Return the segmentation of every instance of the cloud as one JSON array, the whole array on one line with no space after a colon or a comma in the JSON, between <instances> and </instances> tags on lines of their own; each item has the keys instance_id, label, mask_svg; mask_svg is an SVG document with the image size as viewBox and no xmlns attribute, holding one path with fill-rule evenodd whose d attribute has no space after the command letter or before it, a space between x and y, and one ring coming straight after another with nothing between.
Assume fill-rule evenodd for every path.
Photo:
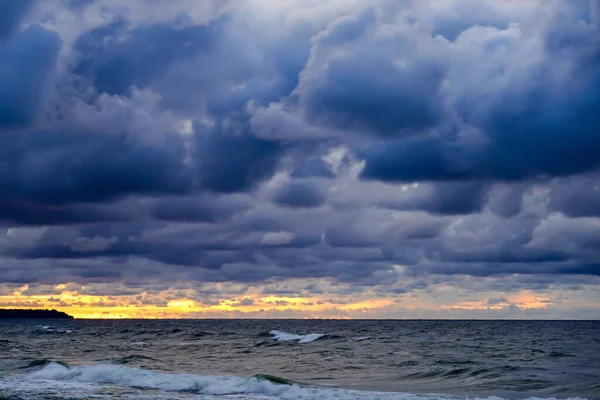
<instances>
[{"instance_id":1,"label":"cloud","mask_svg":"<svg viewBox=\"0 0 600 400\"><path fill-rule=\"evenodd\" d=\"M356 18L350 17L338 19L324 31L319 33L314 40L313 50L296 91L309 121L344 130L351 129L386 137L411 134L434 125L441 116L442 110L440 91L441 81L444 74L444 66L433 57L419 56L410 38L411 32L399 31L392 42L388 37L378 37L377 27L370 28L375 21L374 11L369 11ZM368 64L362 61L368 59Z\"/></svg>"},{"instance_id":2,"label":"cloud","mask_svg":"<svg viewBox=\"0 0 600 400\"><path fill-rule=\"evenodd\" d=\"M305 208L318 207L324 204L326 200L326 196L317 184L311 182L297 181L291 181L278 188L272 199L274 203L284 207L297 208Z\"/></svg>"},{"instance_id":3,"label":"cloud","mask_svg":"<svg viewBox=\"0 0 600 400\"><path fill-rule=\"evenodd\" d=\"M92 238L79 238L75 239L74 243L70 246L71 250L82 253L104 251L110 248L114 244L118 242L118 238L114 237L109 238L96 237Z\"/></svg>"},{"instance_id":4,"label":"cloud","mask_svg":"<svg viewBox=\"0 0 600 400\"><path fill-rule=\"evenodd\" d=\"M572 217L600 216L600 203L598 199L600 195L600 187L597 174L586 175L571 177L567 179L557 179L552 182L550 186L551 191L550 202L550 206L554 209Z\"/></svg>"},{"instance_id":5,"label":"cloud","mask_svg":"<svg viewBox=\"0 0 600 400\"><path fill-rule=\"evenodd\" d=\"M36 25L30 27L11 38L5 43L0 43L0 63L2 70L0 77L0 130L15 128L26 127L34 123L41 113L45 98L49 89L49 80L52 75L61 45L60 37L53 32ZM20 7L8 6L9 11ZM24 5L29 2L25 1Z\"/></svg>"},{"instance_id":6,"label":"cloud","mask_svg":"<svg viewBox=\"0 0 600 400\"><path fill-rule=\"evenodd\" d=\"M291 243L295 237L295 234L288 232L282 231L280 232L269 232L265 234L262 238L260 242L261 244L273 246L282 245L286 245Z\"/></svg>"},{"instance_id":7,"label":"cloud","mask_svg":"<svg viewBox=\"0 0 600 400\"><path fill-rule=\"evenodd\" d=\"M268 179L274 174L277 167L278 160L283 150L282 145L277 142L257 138L244 127L237 127L235 121L231 127L225 120L211 128L197 132L195 146L195 154L200 174L200 184L208 190L221 193L228 193L249 190L259 183Z\"/></svg>"},{"instance_id":8,"label":"cloud","mask_svg":"<svg viewBox=\"0 0 600 400\"><path fill-rule=\"evenodd\" d=\"M352 295L369 293L380 299L422 295L437 286L481 293L478 305L500 309L481 314L508 317L526 314L508 293L518 291L555 292L558 285L598 284L598 178L600 83L600 8L592 1L503 2L498 0L367 2L348 0L288 2L238 1L198 3L192 0L161 2L103 0L40 2L0 2L6 11L0 19L0 268L4 281L16 285L94 285L121 295L165 290L205 282L214 288L207 305L227 286L274 285L264 290L282 294L340 295L332 301L341 306ZM261 304L238 288L230 303L252 308ZM322 280L328 284L295 288L296 280ZM387 308L378 316L405 314ZM330 315L347 315L338 307Z\"/></svg>"},{"instance_id":9,"label":"cloud","mask_svg":"<svg viewBox=\"0 0 600 400\"><path fill-rule=\"evenodd\" d=\"M487 186L476 181L466 183L442 183L427 187L420 186L412 189L409 196L404 196L386 203L382 203L383 206L397 210L415 210L426 211L435 214L445 215L460 214L469 214L481 211L486 203Z\"/></svg>"},{"instance_id":10,"label":"cloud","mask_svg":"<svg viewBox=\"0 0 600 400\"><path fill-rule=\"evenodd\" d=\"M291 178L315 178L334 179L336 176L336 174L326 162L318 158L314 158L302 163L296 168L295 168L291 174Z\"/></svg>"},{"instance_id":11,"label":"cloud","mask_svg":"<svg viewBox=\"0 0 600 400\"><path fill-rule=\"evenodd\" d=\"M449 58L446 79L451 90L448 94L449 104L459 121L448 120L445 125L438 125L437 133L424 137L390 143L377 143L360 152L367 164L361 176L367 179L379 179L389 181L452 180L486 179L504 181L517 181L532 178L570 175L596 169L599 165L594 155L600 145L594 130L598 123L598 115L592 111L600 102L600 93L597 88L600 76L596 54L597 50L598 22L590 7L586 12L590 22L583 21L573 8L556 5L544 16L542 25L534 28L513 23L504 29L476 26L464 31L455 41L442 46L444 54ZM555 21L561 11L566 13L560 24ZM563 28L569 25L573 30Z\"/></svg>"},{"instance_id":12,"label":"cloud","mask_svg":"<svg viewBox=\"0 0 600 400\"><path fill-rule=\"evenodd\" d=\"M222 21L211 22L208 26L186 26L185 19L179 23L183 26L178 27L174 24L158 23L138 26L131 29L126 21L120 20L94 29L80 36L74 44L74 50L78 55L77 62L73 67L73 73L86 78L92 83L98 92L121 95L126 93L132 85L141 89L162 78L174 62L192 59L202 52L211 51L215 45Z\"/></svg>"},{"instance_id":13,"label":"cloud","mask_svg":"<svg viewBox=\"0 0 600 400\"><path fill-rule=\"evenodd\" d=\"M135 193L142 194L175 194L185 192L190 185L183 163L184 153L176 138L170 143L170 147L159 147L137 143L135 139L124 135L106 134L88 134L49 131L24 134L16 133L7 133L0 136L0 149L1 157L4 162L0 166L0 190L8 201L14 204L31 203L58 206L71 203L89 203L110 201L122 196Z\"/></svg>"},{"instance_id":14,"label":"cloud","mask_svg":"<svg viewBox=\"0 0 600 400\"><path fill-rule=\"evenodd\" d=\"M154 202L151 213L157 219L169 221L222 223L227 221L234 215L240 212L244 211L250 207L249 200L242 197L212 196L205 196L197 197L191 196L189 197L164 197Z\"/></svg>"},{"instance_id":15,"label":"cloud","mask_svg":"<svg viewBox=\"0 0 600 400\"><path fill-rule=\"evenodd\" d=\"M0 3L0 7L3 11L2 15L0 18L0 40L5 39L13 33L17 29L18 25L25 14L32 5L34 0L11 1L13 0L2 0Z\"/></svg>"},{"instance_id":16,"label":"cloud","mask_svg":"<svg viewBox=\"0 0 600 400\"><path fill-rule=\"evenodd\" d=\"M492 306L500 304L505 304L510 302L506 299L507 298L502 296L502 297L493 298L489 298L486 302L487 305Z\"/></svg>"}]
</instances>

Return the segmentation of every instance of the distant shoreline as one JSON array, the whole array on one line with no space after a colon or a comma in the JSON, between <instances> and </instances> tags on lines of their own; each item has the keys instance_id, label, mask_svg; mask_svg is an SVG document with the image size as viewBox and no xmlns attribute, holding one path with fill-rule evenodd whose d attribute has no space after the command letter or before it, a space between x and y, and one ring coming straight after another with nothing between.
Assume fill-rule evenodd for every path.
<instances>
[{"instance_id":1,"label":"distant shoreline","mask_svg":"<svg viewBox=\"0 0 600 400\"><path fill-rule=\"evenodd\" d=\"M0 319L74 319L74 317L62 312L56 310L22 309L0 309Z\"/></svg>"}]
</instances>

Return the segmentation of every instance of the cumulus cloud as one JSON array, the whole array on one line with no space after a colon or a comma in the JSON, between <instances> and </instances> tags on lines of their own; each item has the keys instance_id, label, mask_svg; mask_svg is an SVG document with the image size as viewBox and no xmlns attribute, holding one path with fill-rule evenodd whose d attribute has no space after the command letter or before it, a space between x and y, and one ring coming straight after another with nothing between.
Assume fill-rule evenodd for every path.
<instances>
[{"instance_id":1,"label":"cumulus cloud","mask_svg":"<svg viewBox=\"0 0 600 400\"><path fill-rule=\"evenodd\" d=\"M366 287L385 296L417 291L441 282L459 286L466 276L480 281L512 276L520 289L549 287L552 281L574 281L583 276L599 275L598 219L600 215L598 198L600 77L600 9L594 0L509 2L496 0L427 2L338 0L297 2L160 0L156 2L103 0L37 2L0 0L0 121L0 269L11 284L121 284L140 292L155 282L237 282L243 284L321 278L359 290ZM509 295L487 296L487 306L510 306ZM254 305L238 295L239 305Z\"/></svg>"}]
</instances>

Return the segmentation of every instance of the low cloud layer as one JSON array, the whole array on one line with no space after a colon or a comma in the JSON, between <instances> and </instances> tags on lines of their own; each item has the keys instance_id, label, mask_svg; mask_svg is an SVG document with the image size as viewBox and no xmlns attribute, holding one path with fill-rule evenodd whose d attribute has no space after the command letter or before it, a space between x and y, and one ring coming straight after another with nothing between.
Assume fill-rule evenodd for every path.
<instances>
[{"instance_id":1,"label":"low cloud layer","mask_svg":"<svg viewBox=\"0 0 600 400\"><path fill-rule=\"evenodd\" d=\"M500 0L424 2L414 0L365 2L350 0L283 2L261 0L120 2L113 0L67 1L0 1L0 99L0 272L8 288L74 285L86 287L114 285L147 294L158 281L175 291L189 284L236 284L270 288L291 280L322 281L346 287L340 298L366 290L379 299L457 288L466 279L477 280L483 308L519 306L502 293L529 291L576 293L583 278L588 292L597 294L600 272L600 131L600 7L595 0L506 2ZM240 294L231 306L259 306L260 299ZM405 315L388 304L382 307L377 317ZM600 310L581 302L582 315L599 317ZM321 295L306 288L291 290L290 295ZM469 294L446 299L454 305ZM561 310L546 313L559 318Z\"/></svg>"}]
</instances>

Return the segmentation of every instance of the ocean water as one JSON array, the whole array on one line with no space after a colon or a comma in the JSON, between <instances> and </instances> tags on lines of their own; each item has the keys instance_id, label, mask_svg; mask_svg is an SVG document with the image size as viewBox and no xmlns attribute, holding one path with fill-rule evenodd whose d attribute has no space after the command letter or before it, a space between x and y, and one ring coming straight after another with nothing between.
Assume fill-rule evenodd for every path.
<instances>
[{"instance_id":1,"label":"ocean water","mask_svg":"<svg viewBox=\"0 0 600 400\"><path fill-rule=\"evenodd\" d=\"M407 400L485 398L503 399L558 398L600 399L600 321L406 321L232 320L103 321L66 320L0 320L0 399L20 400L99 399L275 399L298 400L321 399Z\"/></svg>"}]
</instances>

